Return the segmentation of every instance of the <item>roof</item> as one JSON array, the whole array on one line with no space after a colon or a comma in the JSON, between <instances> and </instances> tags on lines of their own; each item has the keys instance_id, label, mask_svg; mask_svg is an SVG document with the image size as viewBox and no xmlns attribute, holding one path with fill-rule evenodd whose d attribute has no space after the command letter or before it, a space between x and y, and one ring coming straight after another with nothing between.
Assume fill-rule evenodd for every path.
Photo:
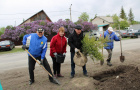
<instances>
[{"instance_id":1,"label":"roof","mask_svg":"<svg viewBox=\"0 0 140 90\"><path fill-rule=\"evenodd\" d=\"M110 23L115 23L113 21L113 17L102 16L98 16L94 18L94 19L98 17L99 18L104 20ZM119 21L123 21L125 19L121 19L120 17Z\"/></svg>"},{"instance_id":2,"label":"roof","mask_svg":"<svg viewBox=\"0 0 140 90\"><path fill-rule=\"evenodd\" d=\"M101 27L109 25L110 24L106 24L102 25L98 25L98 27Z\"/></svg>"},{"instance_id":3,"label":"roof","mask_svg":"<svg viewBox=\"0 0 140 90\"><path fill-rule=\"evenodd\" d=\"M38 12L26 20L19 25L21 25L25 22L39 13L42 12L47 16L50 21L52 20L48 17L48 15L43 11L45 10L42 10Z\"/></svg>"}]
</instances>

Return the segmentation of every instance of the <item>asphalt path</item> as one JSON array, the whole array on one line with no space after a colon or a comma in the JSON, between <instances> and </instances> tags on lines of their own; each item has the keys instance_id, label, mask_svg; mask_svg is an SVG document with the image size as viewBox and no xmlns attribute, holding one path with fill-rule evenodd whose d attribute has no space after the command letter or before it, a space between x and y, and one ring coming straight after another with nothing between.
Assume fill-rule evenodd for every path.
<instances>
[{"instance_id":1,"label":"asphalt path","mask_svg":"<svg viewBox=\"0 0 140 90\"><path fill-rule=\"evenodd\" d=\"M19 68L26 67L28 67L28 56L26 52L24 51L25 52L21 52L9 54L0 54L0 72L3 72L7 70ZM128 52L132 50L139 49L140 49L140 38L135 38L137 39L122 40L122 48L123 52ZM114 46L113 53L121 52L120 47L120 42L114 42ZM71 47L67 46L67 52L65 60L65 61L64 65L66 63L70 63L70 48ZM46 53L46 57L50 65L52 65L52 60L50 56L49 55L49 51L50 53L49 47ZM107 55L107 51L104 49L103 50L103 54L106 55Z\"/></svg>"}]
</instances>

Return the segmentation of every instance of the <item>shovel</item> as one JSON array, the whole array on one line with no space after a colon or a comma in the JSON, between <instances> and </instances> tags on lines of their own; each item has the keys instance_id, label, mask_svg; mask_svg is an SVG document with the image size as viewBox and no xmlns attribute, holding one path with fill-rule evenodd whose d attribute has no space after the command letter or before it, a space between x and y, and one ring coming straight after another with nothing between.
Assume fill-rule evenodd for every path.
<instances>
[{"instance_id":1,"label":"shovel","mask_svg":"<svg viewBox=\"0 0 140 90\"><path fill-rule=\"evenodd\" d=\"M60 82L55 78L45 69L43 65L42 65L30 54L26 48L25 50L36 62L48 73L50 77L52 77L55 82L59 85L60 85Z\"/></svg>"},{"instance_id":2,"label":"shovel","mask_svg":"<svg viewBox=\"0 0 140 90\"><path fill-rule=\"evenodd\" d=\"M124 62L125 58L125 56L123 56L122 51L122 47L121 38L120 40L120 44L121 52L120 61L123 62ZM119 29L119 31L120 31L120 30Z\"/></svg>"}]
</instances>

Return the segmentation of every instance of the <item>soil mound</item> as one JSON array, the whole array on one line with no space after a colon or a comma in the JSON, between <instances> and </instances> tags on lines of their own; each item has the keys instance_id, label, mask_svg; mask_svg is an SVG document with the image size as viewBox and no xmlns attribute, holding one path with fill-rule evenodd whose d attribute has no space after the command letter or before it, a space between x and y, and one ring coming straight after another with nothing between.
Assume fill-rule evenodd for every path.
<instances>
[{"instance_id":1,"label":"soil mound","mask_svg":"<svg viewBox=\"0 0 140 90\"><path fill-rule=\"evenodd\" d=\"M94 75L93 74L93 79L97 80L97 82L93 83L98 87L95 87L99 90L139 90L140 88L140 75L139 68L134 66L120 65L122 66L119 66L109 70L100 72Z\"/></svg>"}]
</instances>

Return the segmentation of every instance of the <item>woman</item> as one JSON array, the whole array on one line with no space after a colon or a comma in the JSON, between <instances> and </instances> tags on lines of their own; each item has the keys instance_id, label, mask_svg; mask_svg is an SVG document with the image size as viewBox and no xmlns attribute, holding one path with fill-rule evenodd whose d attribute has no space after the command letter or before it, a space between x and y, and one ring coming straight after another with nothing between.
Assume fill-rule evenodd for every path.
<instances>
[{"instance_id":1,"label":"woman","mask_svg":"<svg viewBox=\"0 0 140 90\"><path fill-rule=\"evenodd\" d=\"M56 58L57 54L61 54L66 55L66 51L67 41L65 37L64 38L65 34L65 30L64 27L60 27L57 35L56 35L51 39L50 48L50 55L53 61L53 65L54 77L63 77L65 76L61 75L60 71L61 65L61 63L57 63L56 60Z\"/></svg>"}]
</instances>

